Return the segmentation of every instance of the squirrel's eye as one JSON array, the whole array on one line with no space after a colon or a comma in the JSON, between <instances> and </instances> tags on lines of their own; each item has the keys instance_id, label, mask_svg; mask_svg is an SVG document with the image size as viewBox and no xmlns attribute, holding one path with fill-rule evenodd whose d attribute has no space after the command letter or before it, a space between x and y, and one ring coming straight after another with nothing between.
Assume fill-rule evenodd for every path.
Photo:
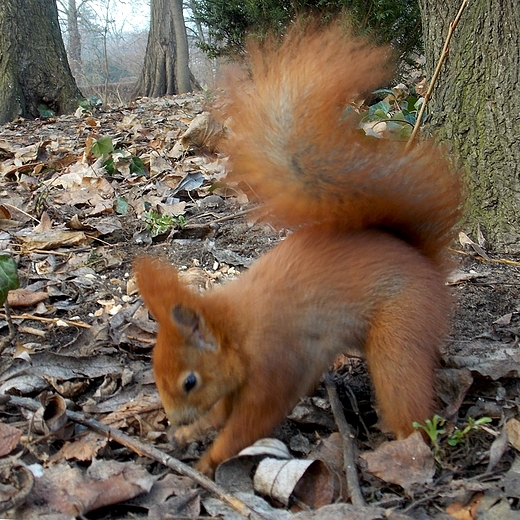
<instances>
[{"instance_id":1,"label":"squirrel's eye","mask_svg":"<svg viewBox=\"0 0 520 520\"><path fill-rule=\"evenodd\" d=\"M184 389L187 393L189 392L196 386L197 380L196 376L192 373L190 373L186 378L184 381Z\"/></svg>"}]
</instances>

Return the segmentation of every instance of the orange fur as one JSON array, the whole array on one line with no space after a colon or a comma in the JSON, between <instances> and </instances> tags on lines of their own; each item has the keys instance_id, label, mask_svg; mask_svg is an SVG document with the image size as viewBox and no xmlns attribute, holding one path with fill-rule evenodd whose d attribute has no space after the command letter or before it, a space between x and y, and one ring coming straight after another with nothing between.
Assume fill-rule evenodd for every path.
<instances>
[{"instance_id":1,"label":"orange fur","mask_svg":"<svg viewBox=\"0 0 520 520\"><path fill-rule=\"evenodd\" d=\"M248 74L229 77L226 116L230 116L232 131L225 145L234 166L233 177L247 181L271 211L275 223L299 229L259 260L239 279L199 296L181 284L175 269L163 261L146 257L136 260L135 271L142 298L160 325L153 359L156 382L169 419L177 428L176 439L187 442L212 427L222 430L198 464L199 469L211 475L217 464L271 431L306 392L311 392L338 352L350 352L366 356L383 422L398 438L412 433L412 421L422 421L433 413L435 400L434 372L439 360L438 345L447 321L450 299L443 280L447 266L442 253L453 232L460 210L460 182L431 145L421 146L407 156L397 143L373 143L357 131L343 110L349 99L377 85L388 73L383 64L387 51L345 36L336 25L322 30L294 28L281 45L251 46Z\"/></svg>"}]
</instances>

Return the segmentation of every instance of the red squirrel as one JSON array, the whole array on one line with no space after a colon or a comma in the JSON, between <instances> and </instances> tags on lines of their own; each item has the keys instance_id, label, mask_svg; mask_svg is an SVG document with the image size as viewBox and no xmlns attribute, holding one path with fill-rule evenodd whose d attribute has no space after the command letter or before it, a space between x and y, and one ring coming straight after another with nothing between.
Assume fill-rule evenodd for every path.
<instances>
[{"instance_id":1,"label":"red squirrel","mask_svg":"<svg viewBox=\"0 0 520 520\"><path fill-rule=\"evenodd\" d=\"M165 261L144 257L134 263L139 292L159 326L153 360L156 383L169 421L179 427L174 436L182 443L198 437L211 427L221 431L198 463L197 468L211 476L218 464L272 431L305 394L311 393L338 353L354 353L366 357L382 422L399 439L413 432L412 423L432 416L435 406L435 371L439 361L439 346L449 318L450 297L444 281L448 266L444 249L453 238L460 214L461 182L432 144L422 144L405 153L403 144L363 136L357 121L347 113L348 103L389 79L388 50L345 34L337 24L325 28L293 27L281 43L249 43L247 66L242 72L235 70L228 75L223 114L231 129L221 148L231 157L232 179L245 181L261 201L270 222L295 231L235 280L199 295L180 282L177 271Z\"/></svg>"}]
</instances>

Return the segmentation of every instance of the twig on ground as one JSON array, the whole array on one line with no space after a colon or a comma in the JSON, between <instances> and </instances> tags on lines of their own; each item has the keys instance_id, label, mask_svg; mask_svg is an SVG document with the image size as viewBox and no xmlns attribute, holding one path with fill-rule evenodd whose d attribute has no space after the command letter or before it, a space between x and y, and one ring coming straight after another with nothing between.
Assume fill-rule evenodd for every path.
<instances>
[{"instance_id":1,"label":"twig on ground","mask_svg":"<svg viewBox=\"0 0 520 520\"><path fill-rule=\"evenodd\" d=\"M463 0L455 19L450 23L447 36L440 56L436 67L417 117L415 125L411 135L405 147L405 152L410 150L419 131L426 106L431 96L432 92L441 70L441 68L449 52L449 44L456 27L469 0Z\"/></svg>"},{"instance_id":2,"label":"twig on ground","mask_svg":"<svg viewBox=\"0 0 520 520\"><path fill-rule=\"evenodd\" d=\"M366 505L360 488L355 460L354 436L350 427L345 418L339 398L335 387L327 376L325 382L334 417L343 441L344 468L345 468L348 489L352 502L353 506L364 506Z\"/></svg>"},{"instance_id":3,"label":"twig on ground","mask_svg":"<svg viewBox=\"0 0 520 520\"><path fill-rule=\"evenodd\" d=\"M208 223L209 225L229 220L242 216L249 214L257 210L257 208L250 208L238 211L229 215L221 216L223 217L218 217L214 214L210 212L205 213L200 215L196 215L192 218L197 219L202 218L208 216L212 216L216 218Z\"/></svg>"},{"instance_id":4,"label":"twig on ground","mask_svg":"<svg viewBox=\"0 0 520 520\"><path fill-rule=\"evenodd\" d=\"M67 410L67 417L71 420L87 427L126 447L141 456L145 456L160 463L182 475L186 476L216 496L246 518L253 520L266 520L265 517L255 511L242 501L233 495L228 493L220 486L196 470L171 456L116 429L107 426L94 419L85 417L83 414ZM35 411L41 407L40 403L32 399L15 396L10 396L10 403L19 407Z\"/></svg>"},{"instance_id":5,"label":"twig on ground","mask_svg":"<svg viewBox=\"0 0 520 520\"><path fill-rule=\"evenodd\" d=\"M47 318L39 316L23 313L25 314L11 316L12 319L34 320L46 323L55 323L61 321L65 323L70 326L76 326L81 328L90 329L92 326L86 323L80 321L68 320L60 318ZM0 318L7 318L7 314L0 314Z\"/></svg>"},{"instance_id":6,"label":"twig on ground","mask_svg":"<svg viewBox=\"0 0 520 520\"><path fill-rule=\"evenodd\" d=\"M5 318L7 322L9 331L9 335L0 342L0 354L10 345L14 343L17 337L17 331L12 321L13 317L10 310L10 306L7 300L4 303L4 308L5 314L1 317Z\"/></svg>"},{"instance_id":7,"label":"twig on ground","mask_svg":"<svg viewBox=\"0 0 520 520\"><path fill-rule=\"evenodd\" d=\"M473 251L469 251L471 252L450 248L449 250L457 254L465 256L472 256L475 260L480 261L484 263L498 263L506 265L520 266L520 262L512 260L506 259L485 258L479 255L475 255Z\"/></svg>"}]
</instances>

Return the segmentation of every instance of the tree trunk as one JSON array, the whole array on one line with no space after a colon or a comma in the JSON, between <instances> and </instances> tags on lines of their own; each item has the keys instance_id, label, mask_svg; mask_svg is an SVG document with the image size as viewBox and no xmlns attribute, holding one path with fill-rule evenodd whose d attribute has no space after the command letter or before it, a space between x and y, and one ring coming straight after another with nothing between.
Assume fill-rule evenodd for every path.
<instances>
[{"instance_id":1,"label":"tree trunk","mask_svg":"<svg viewBox=\"0 0 520 520\"><path fill-rule=\"evenodd\" d=\"M151 15L150 28L144 64L142 72L133 94L134 97L141 96L157 97L185 92L191 90L188 62L188 51L186 31L182 14L182 0L151 0Z\"/></svg>"},{"instance_id":2,"label":"tree trunk","mask_svg":"<svg viewBox=\"0 0 520 520\"><path fill-rule=\"evenodd\" d=\"M72 72L77 82L80 77L82 71L81 50L81 40L78 23L78 13L76 0L68 0L67 18L68 34L68 51L70 60L70 64Z\"/></svg>"},{"instance_id":3,"label":"tree trunk","mask_svg":"<svg viewBox=\"0 0 520 520\"><path fill-rule=\"evenodd\" d=\"M450 43L448 58L434 90L431 109L432 122L441 140L449 145L459 166L466 172L468 180L468 223L474 232L480 224L486 238L495 246L505 252L514 253L520 252L520 118L520 11L518 0L470 0ZM449 24L456 16L462 0L419 0L422 16L427 64L431 71L439 58Z\"/></svg>"},{"instance_id":4,"label":"tree trunk","mask_svg":"<svg viewBox=\"0 0 520 520\"><path fill-rule=\"evenodd\" d=\"M55 0L0 0L0 125L19 116L26 117L39 117L41 108L50 109L59 114L73 111L77 106L77 101L82 97L71 74L58 22L58 14Z\"/></svg>"},{"instance_id":5,"label":"tree trunk","mask_svg":"<svg viewBox=\"0 0 520 520\"><path fill-rule=\"evenodd\" d=\"M170 0L174 32L177 50L177 63L176 70L178 93L185 93L191 91L191 86L189 64L189 57L188 40L184 17L183 14L183 0Z\"/></svg>"}]
</instances>

